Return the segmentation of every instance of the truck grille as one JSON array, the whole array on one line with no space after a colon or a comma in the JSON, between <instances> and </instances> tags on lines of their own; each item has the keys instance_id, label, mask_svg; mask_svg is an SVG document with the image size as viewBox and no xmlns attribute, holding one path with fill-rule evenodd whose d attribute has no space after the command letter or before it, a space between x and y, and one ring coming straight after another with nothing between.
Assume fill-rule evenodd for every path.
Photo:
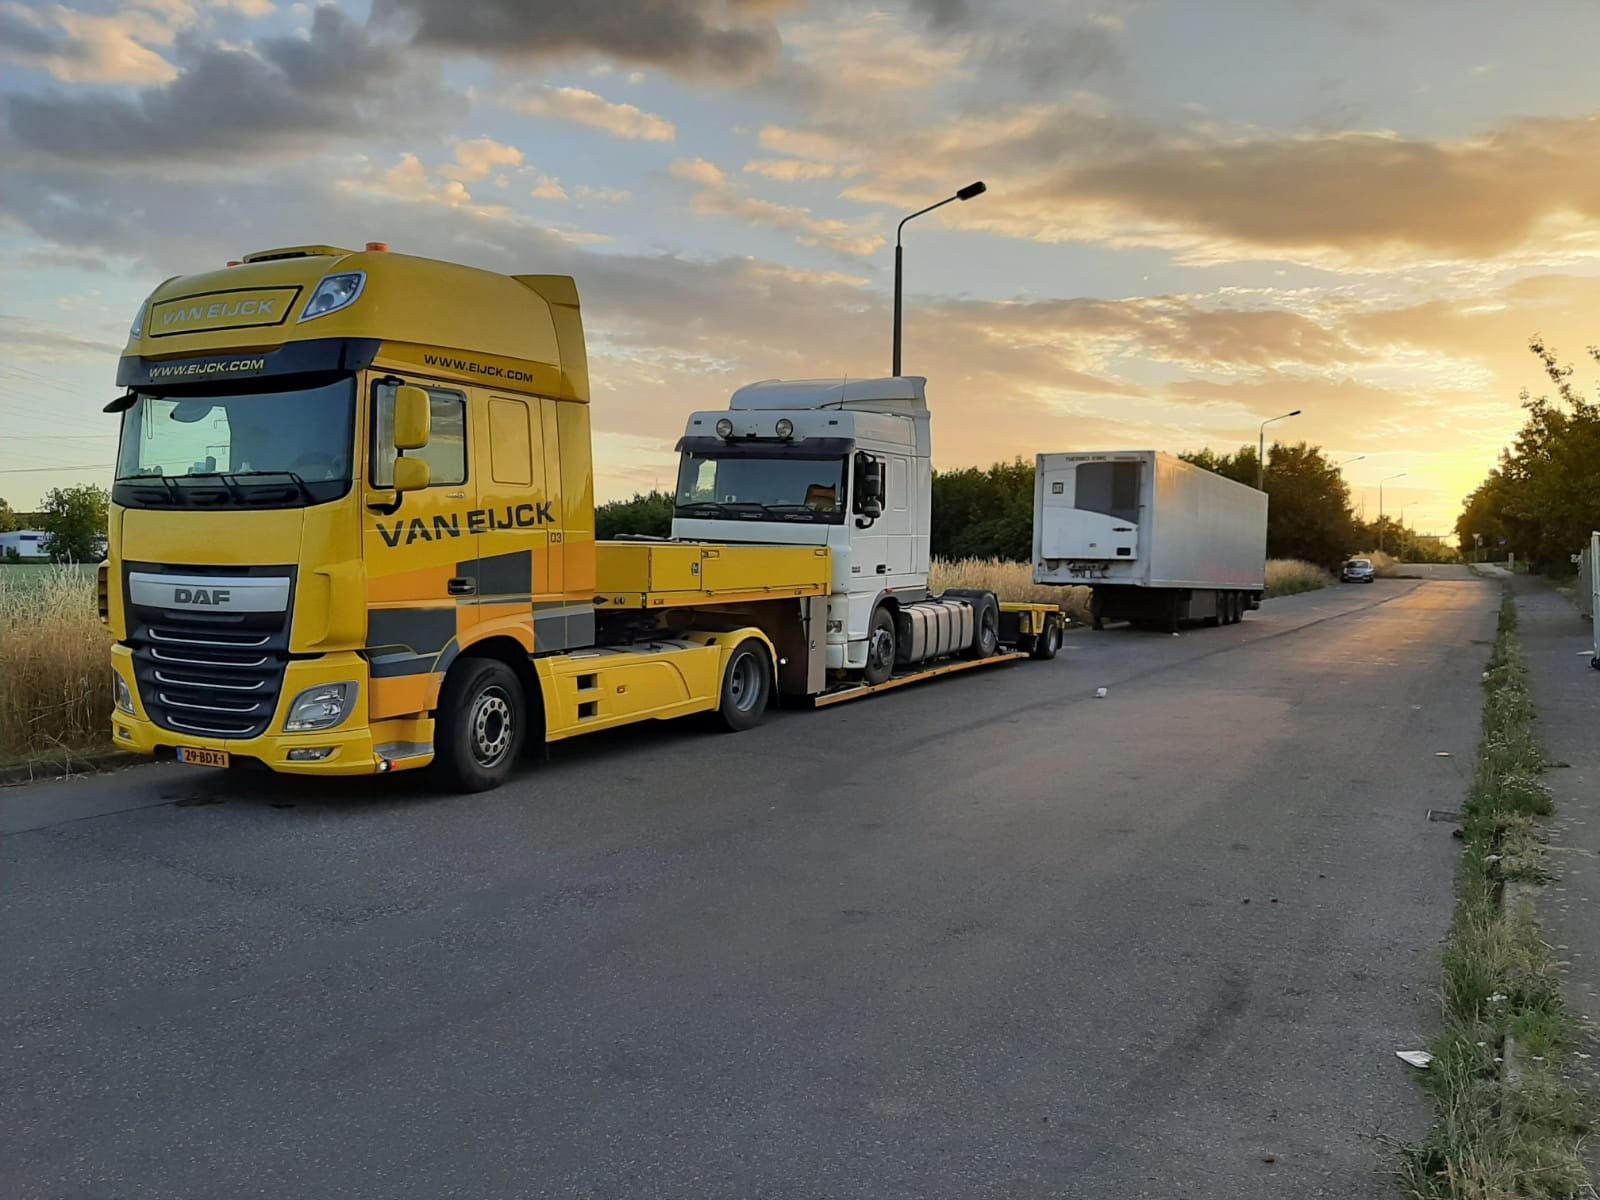
<instances>
[{"instance_id":1,"label":"truck grille","mask_svg":"<svg viewBox=\"0 0 1600 1200\"><path fill-rule=\"evenodd\" d=\"M285 665L284 658L269 648L272 638L269 633L171 625L150 625L144 629L148 642L134 647L135 665L144 706L155 722L169 729L221 737L252 738L264 732L276 708Z\"/></svg>"},{"instance_id":2,"label":"truck grille","mask_svg":"<svg viewBox=\"0 0 1600 1200\"><path fill-rule=\"evenodd\" d=\"M130 603L128 636L139 694L145 711L156 724L173 732L236 739L255 738L267 731L278 704L288 657L289 612L193 613ZM155 568L133 563L145 572L230 575L292 574L292 568Z\"/></svg>"}]
</instances>

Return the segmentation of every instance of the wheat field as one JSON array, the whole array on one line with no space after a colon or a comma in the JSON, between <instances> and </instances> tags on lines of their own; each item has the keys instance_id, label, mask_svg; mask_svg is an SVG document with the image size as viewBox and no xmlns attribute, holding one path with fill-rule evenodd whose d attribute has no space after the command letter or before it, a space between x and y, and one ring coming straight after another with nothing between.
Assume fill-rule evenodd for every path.
<instances>
[{"instance_id":1,"label":"wheat field","mask_svg":"<svg viewBox=\"0 0 1600 1200\"><path fill-rule=\"evenodd\" d=\"M109 748L109 718L111 711L109 633L97 618L94 570L69 565L12 567L0 567L0 763L27 761L67 765L85 752Z\"/></svg>"}]
</instances>

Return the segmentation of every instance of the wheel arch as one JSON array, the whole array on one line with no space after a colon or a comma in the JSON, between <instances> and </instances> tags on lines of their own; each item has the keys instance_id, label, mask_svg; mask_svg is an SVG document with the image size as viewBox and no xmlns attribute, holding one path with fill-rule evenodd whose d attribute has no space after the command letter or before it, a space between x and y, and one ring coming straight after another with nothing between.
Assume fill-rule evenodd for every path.
<instances>
[{"instance_id":1,"label":"wheel arch","mask_svg":"<svg viewBox=\"0 0 1600 1200\"><path fill-rule=\"evenodd\" d=\"M545 699L541 682L528 651L519 639L506 633L498 633L483 637L461 649L448 666L446 674L466 659L493 659L501 662L510 668L522 686L530 718L529 739L537 732L539 745L545 742Z\"/></svg>"}]
</instances>

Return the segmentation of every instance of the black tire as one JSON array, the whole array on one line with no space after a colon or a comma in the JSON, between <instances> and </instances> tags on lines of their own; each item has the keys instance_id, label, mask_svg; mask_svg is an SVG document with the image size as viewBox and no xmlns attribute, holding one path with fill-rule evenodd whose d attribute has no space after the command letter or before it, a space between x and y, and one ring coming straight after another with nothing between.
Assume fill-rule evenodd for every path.
<instances>
[{"instance_id":1,"label":"black tire","mask_svg":"<svg viewBox=\"0 0 1600 1200\"><path fill-rule=\"evenodd\" d=\"M880 606L875 610L869 628L867 659L863 672L864 681L870 685L880 684L887 681L893 672L897 650L897 630L893 612L886 606Z\"/></svg>"},{"instance_id":2,"label":"black tire","mask_svg":"<svg viewBox=\"0 0 1600 1200\"><path fill-rule=\"evenodd\" d=\"M1059 617L1052 615L1047 617L1044 630L1034 638L1034 643L1029 652L1032 659L1043 661L1048 661L1055 658L1062 644L1063 633Z\"/></svg>"},{"instance_id":3,"label":"black tire","mask_svg":"<svg viewBox=\"0 0 1600 1200\"><path fill-rule=\"evenodd\" d=\"M974 608L974 638L972 644L963 652L962 657L969 660L981 660L995 655L999 648L999 608L997 599L992 592L975 589L949 589L941 598L955 598L965 600Z\"/></svg>"},{"instance_id":4,"label":"black tire","mask_svg":"<svg viewBox=\"0 0 1600 1200\"><path fill-rule=\"evenodd\" d=\"M736 732L752 728L763 721L772 692L772 664L767 648L759 639L751 637L740 643L729 658L722 683L721 699L715 716L723 729Z\"/></svg>"},{"instance_id":5,"label":"black tire","mask_svg":"<svg viewBox=\"0 0 1600 1200\"><path fill-rule=\"evenodd\" d=\"M436 714L434 780L441 789L470 794L496 788L508 777L519 758L528 727L528 708L521 683L510 667L495 659L469 657L459 660L446 677Z\"/></svg>"},{"instance_id":6,"label":"black tire","mask_svg":"<svg viewBox=\"0 0 1600 1200\"><path fill-rule=\"evenodd\" d=\"M1214 605L1216 610L1215 615L1204 617L1203 622L1206 627L1216 627L1228 624L1231 611L1229 600L1229 593L1219 591L1215 595Z\"/></svg>"}]
</instances>

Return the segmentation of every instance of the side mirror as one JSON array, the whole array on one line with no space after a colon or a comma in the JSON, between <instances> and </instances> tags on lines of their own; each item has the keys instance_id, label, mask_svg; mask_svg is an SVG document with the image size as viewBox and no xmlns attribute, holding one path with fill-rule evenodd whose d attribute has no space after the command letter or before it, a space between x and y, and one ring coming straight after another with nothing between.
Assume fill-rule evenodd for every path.
<instances>
[{"instance_id":1,"label":"side mirror","mask_svg":"<svg viewBox=\"0 0 1600 1200\"><path fill-rule=\"evenodd\" d=\"M415 458L402 457L396 459L393 470L393 487L398 494L429 487L431 480L431 469L425 461Z\"/></svg>"},{"instance_id":2,"label":"side mirror","mask_svg":"<svg viewBox=\"0 0 1600 1200\"><path fill-rule=\"evenodd\" d=\"M393 439L396 449L401 451L421 449L428 444L431 434L431 404L426 390L412 385L402 385L396 389L394 400ZM413 490L400 484L400 471L396 470L396 485L399 490ZM425 477L423 482L412 487L426 487L428 482Z\"/></svg>"},{"instance_id":3,"label":"side mirror","mask_svg":"<svg viewBox=\"0 0 1600 1200\"><path fill-rule=\"evenodd\" d=\"M880 500L874 497L869 497L863 501L861 508L862 515L871 520L875 520L882 516L883 509Z\"/></svg>"},{"instance_id":4,"label":"side mirror","mask_svg":"<svg viewBox=\"0 0 1600 1200\"><path fill-rule=\"evenodd\" d=\"M868 458L863 461L863 488L864 512L866 503L876 504L878 512L867 514L874 516L881 515L881 507L885 492L884 469L883 462L876 458Z\"/></svg>"}]
</instances>

